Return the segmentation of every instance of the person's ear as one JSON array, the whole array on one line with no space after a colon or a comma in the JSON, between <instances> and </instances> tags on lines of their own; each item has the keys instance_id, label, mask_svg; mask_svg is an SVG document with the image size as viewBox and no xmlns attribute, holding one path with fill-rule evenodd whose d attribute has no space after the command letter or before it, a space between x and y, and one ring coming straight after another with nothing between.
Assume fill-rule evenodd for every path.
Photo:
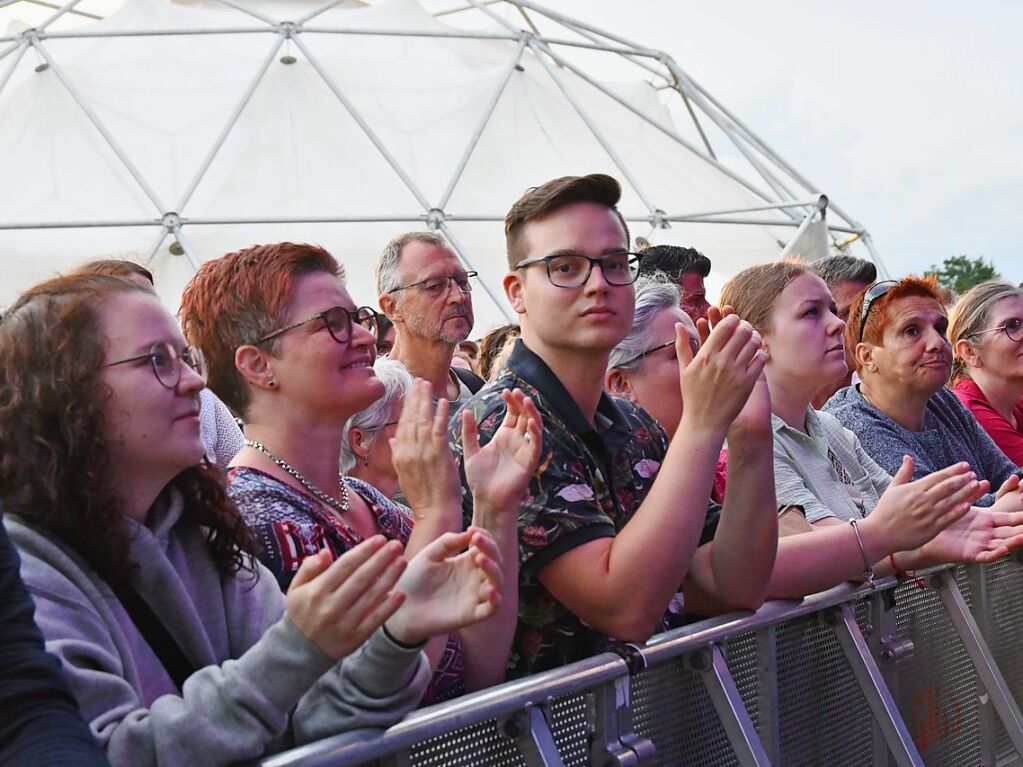
<instances>
[{"instance_id":1,"label":"person's ear","mask_svg":"<svg viewBox=\"0 0 1023 767\"><path fill-rule=\"evenodd\" d=\"M956 356L963 360L967 367L976 368L982 367L982 361L975 348L969 340L964 338L958 340L954 346L954 352Z\"/></svg>"},{"instance_id":2,"label":"person's ear","mask_svg":"<svg viewBox=\"0 0 1023 767\"><path fill-rule=\"evenodd\" d=\"M605 372L605 389L612 395L626 399L631 402L636 403L636 397L627 374L616 368L612 368Z\"/></svg>"},{"instance_id":3,"label":"person's ear","mask_svg":"<svg viewBox=\"0 0 1023 767\"><path fill-rule=\"evenodd\" d=\"M378 303L383 314L393 322L400 317L398 310L398 298L397 294L391 293L384 293L378 297Z\"/></svg>"},{"instance_id":4,"label":"person's ear","mask_svg":"<svg viewBox=\"0 0 1023 767\"><path fill-rule=\"evenodd\" d=\"M873 373L877 373L877 365L874 359L876 347L871 344L860 342L855 347L853 356L856 362L856 367L857 371L867 370Z\"/></svg>"},{"instance_id":5,"label":"person's ear","mask_svg":"<svg viewBox=\"0 0 1023 767\"><path fill-rule=\"evenodd\" d=\"M358 427L352 427L349 431L348 437L350 450L360 461L364 462L368 460L371 443L366 432Z\"/></svg>"},{"instance_id":6,"label":"person's ear","mask_svg":"<svg viewBox=\"0 0 1023 767\"><path fill-rule=\"evenodd\" d=\"M510 305L517 314L526 314L524 298L524 286L522 282L523 276L518 270L507 273L503 279L503 285L505 293Z\"/></svg>"},{"instance_id":7,"label":"person's ear","mask_svg":"<svg viewBox=\"0 0 1023 767\"><path fill-rule=\"evenodd\" d=\"M244 344L235 350L235 367L248 384L259 389L272 389L277 386L272 367L272 358L264 351L254 344Z\"/></svg>"}]
</instances>

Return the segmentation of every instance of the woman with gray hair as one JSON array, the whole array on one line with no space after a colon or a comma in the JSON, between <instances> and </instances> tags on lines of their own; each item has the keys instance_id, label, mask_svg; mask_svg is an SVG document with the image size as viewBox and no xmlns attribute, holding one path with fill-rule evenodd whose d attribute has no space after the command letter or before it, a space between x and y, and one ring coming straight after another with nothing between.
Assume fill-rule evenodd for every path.
<instances>
[{"instance_id":1,"label":"woman with gray hair","mask_svg":"<svg viewBox=\"0 0 1023 767\"><path fill-rule=\"evenodd\" d=\"M1023 290L1006 282L988 281L975 286L963 294L950 313L949 338L953 345L954 358L951 377L952 389L1000 449L1017 465L1023 465L1023 346Z\"/></svg>"},{"instance_id":2,"label":"woman with gray hair","mask_svg":"<svg viewBox=\"0 0 1023 767\"><path fill-rule=\"evenodd\" d=\"M384 394L366 408L354 415L345 423L341 448L340 467L342 473L360 479L379 490L388 498L393 498L399 492L399 481L391 456L390 438L394 436L394 429L397 425L405 397L413 383L413 377L402 363L384 358L378 358L373 365L376 376L384 385Z\"/></svg>"}]
</instances>

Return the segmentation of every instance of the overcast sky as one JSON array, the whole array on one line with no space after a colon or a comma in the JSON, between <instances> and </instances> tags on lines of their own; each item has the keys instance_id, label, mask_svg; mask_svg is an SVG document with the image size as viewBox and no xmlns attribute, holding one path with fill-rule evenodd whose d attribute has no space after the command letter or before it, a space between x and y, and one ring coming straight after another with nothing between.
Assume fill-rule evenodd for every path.
<instances>
[{"instance_id":1,"label":"overcast sky","mask_svg":"<svg viewBox=\"0 0 1023 767\"><path fill-rule=\"evenodd\" d=\"M981 3L860 0L853 2L716 0L700 3L665 0L558 0L547 5L642 44L667 51L691 75L852 216L867 227L891 272L921 271L953 254L990 257L1006 279L1023 281L1023 254L1017 230L1023 199L1023 65L1019 39L1023 25L1023 2L988 0Z\"/></svg>"}]
</instances>

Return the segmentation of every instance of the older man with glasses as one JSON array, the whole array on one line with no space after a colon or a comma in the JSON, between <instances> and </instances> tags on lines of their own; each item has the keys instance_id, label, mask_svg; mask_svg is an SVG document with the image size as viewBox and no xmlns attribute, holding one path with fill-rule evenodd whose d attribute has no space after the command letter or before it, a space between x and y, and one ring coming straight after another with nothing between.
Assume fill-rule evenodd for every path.
<instances>
[{"instance_id":1,"label":"older man with glasses","mask_svg":"<svg viewBox=\"0 0 1023 767\"><path fill-rule=\"evenodd\" d=\"M395 237L385 247L377 267L378 303L395 328L395 341L389 357L403 363L412 374L430 382L435 397L444 397L457 404L465 400L482 386L483 381L469 371L453 371L451 363L456 347L470 335L474 321L471 294L474 271L466 271L442 236L427 232L412 232Z\"/></svg>"}]
</instances>

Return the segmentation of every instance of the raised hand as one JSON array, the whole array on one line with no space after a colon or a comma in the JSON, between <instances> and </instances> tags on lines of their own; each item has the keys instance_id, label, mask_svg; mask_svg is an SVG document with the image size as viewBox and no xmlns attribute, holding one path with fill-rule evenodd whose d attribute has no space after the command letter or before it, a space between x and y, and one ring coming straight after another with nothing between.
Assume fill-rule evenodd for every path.
<instances>
[{"instance_id":1,"label":"raised hand","mask_svg":"<svg viewBox=\"0 0 1023 767\"><path fill-rule=\"evenodd\" d=\"M913 459L905 455L902 464L871 514L862 524L879 530L878 538L889 550L902 551L921 546L970 512L972 502L987 492L988 482L978 480L968 464L963 462L932 473L915 481L910 481L913 471Z\"/></svg>"},{"instance_id":2,"label":"raised hand","mask_svg":"<svg viewBox=\"0 0 1023 767\"><path fill-rule=\"evenodd\" d=\"M471 411L467 408L462 414L462 432L463 460L467 483L472 491L475 504L482 504L492 509L518 509L540 457L542 434L542 419L534 403L519 390L503 390L502 396L506 404L506 413L501 424L485 447L480 449L477 424Z\"/></svg>"},{"instance_id":3,"label":"raised hand","mask_svg":"<svg viewBox=\"0 0 1023 767\"><path fill-rule=\"evenodd\" d=\"M304 559L286 595L286 613L294 625L323 652L336 660L353 652L398 609L405 597L393 588L406 566L400 543L386 540L380 535L368 539L333 561L329 551L325 550Z\"/></svg>"},{"instance_id":4,"label":"raised hand","mask_svg":"<svg viewBox=\"0 0 1023 767\"><path fill-rule=\"evenodd\" d=\"M684 404L683 422L695 427L726 431L745 405L766 361L760 337L750 324L731 314L722 318L709 333L698 353L693 354L688 333L681 323L676 324L676 353L680 363L680 382Z\"/></svg>"},{"instance_id":5,"label":"raised hand","mask_svg":"<svg viewBox=\"0 0 1023 767\"><path fill-rule=\"evenodd\" d=\"M453 516L448 529L461 528L461 488L456 466L448 444L447 432L449 401L442 398L434 405L430 383L417 378L406 395L395 435L390 441L393 462L402 491L417 520L428 517Z\"/></svg>"},{"instance_id":6,"label":"raised hand","mask_svg":"<svg viewBox=\"0 0 1023 767\"><path fill-rule=\"evenodd\" d=\"M1023 544L1023 511L1004 512L972 506L968 512L943 530L933 539L922 547L921 554L925 565L948 563L987 563L995 560Z\"/></svg>"},{"instance_id":7,"label":"raised hand","mask_svg":"<svg viewBox=\"0 0 1023 767\"><path fill-rule=\"evenodd\" d=\"M485 531L471 527L461 533L447 533L434 540L412 559L398 583L398 590L405 595L405 602L386 623L388 631L400 642L412 644L474 624L493 615L500 605L500 590L503 584L500 566L500 555L494 542Z\"/></svg>"},{"instance_id":8,"label":"raised hand","mask_svg":"<svg viewBox=\"0 0 1023 767\"><path fill-rule=\"evenodd\" d=\"M1018 511L1023 510L1023 486L1020 479L1017 475L1013 474L1005 481L996 493L996 502L993 504L992 509L1007 512Z\"/></svg>"}]
</instances>

